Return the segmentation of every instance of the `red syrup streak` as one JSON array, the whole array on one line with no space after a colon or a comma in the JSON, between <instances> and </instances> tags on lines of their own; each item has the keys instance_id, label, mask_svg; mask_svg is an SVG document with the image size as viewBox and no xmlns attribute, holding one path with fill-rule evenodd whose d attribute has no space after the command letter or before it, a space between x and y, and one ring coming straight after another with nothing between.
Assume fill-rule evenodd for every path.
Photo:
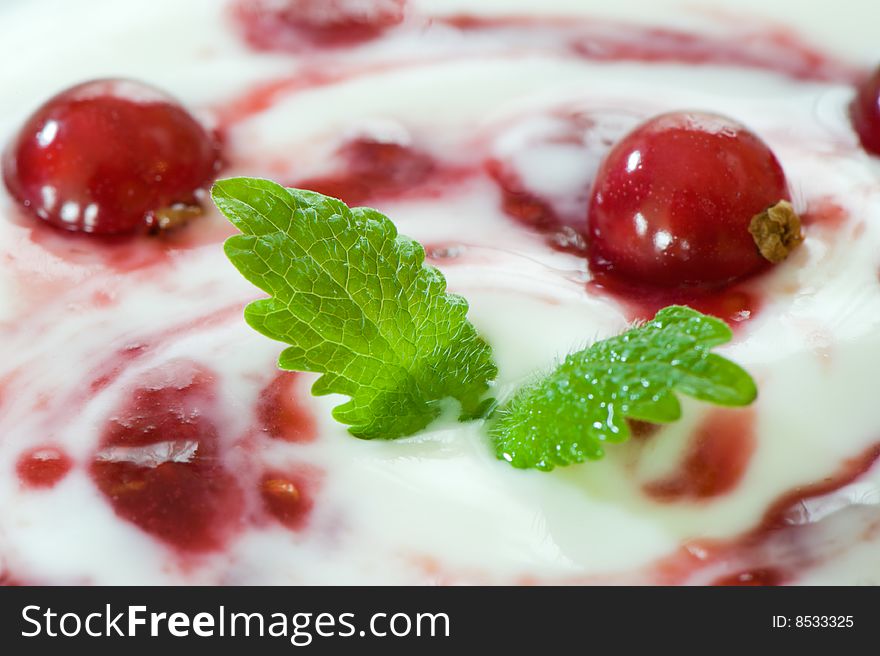
<instances>
[{"instance_id":1,"label":"red syrup streak","mask_svg":"<svg viewBox=\"0 0 880 656\"><path fill-rule=\"evenodd\" d=\"M590 189L593 182L591 172L597 169L606 152L621 135L622 127L603 125L601 120L578 112L555 111L551 113L552 124L542 128L540 132L532 134L514 150L503 157L494 156L486 159L483 166L486 174L495 182L501 194L501 208L504 214L527 228L543 235L552 248L582 256L586 255L586 219ZM546 148L556 149L563 148L569 154L576 152L583 158L580 180L559 197L550 198L529 188L517 167L523 158L532 159L531 154Z\"/></svg>"},{"instance_id":2,"label":"red syrup streak","mask_svg":"<svg viewBox=\"0 0 880 656\"><path fill-rule=\"evenodd\" d=\"M713 581L710 585L719 586L777 586L781 585L785 582L786 578L780 571L769 568L760 568L756 569L743 571L723 576Z\"/></svg>"},{"instance_id":3,"label":"red syrup streak","mask_svg":"<svg viewBox=\"0 0 880 656\"><path fill-rule=\"evenodd\" d=\"M298 401L296 388L300 378L297 373L281 371L262 391L257 404L257 414L259 430L273 439L295 443L313 442L316 437L316 426L314 418Z\"/></svg>"},{"instance_id":4,"label":"red syrup streak","mask_svg":"<svg viewBox=\"0 0 880 656\"><path fill-rule=\"evenodd\" d=\"M664 28L644 27L617 21L573 16L543 18L527 16L481 17L463 14L458 16L435 18L432 22L451 26L465 33L502 33L513 44L533 42L589 60L606 62L629 61L652 63L677 63L691 65L721 65L768 70L799 80L854 83L864 77L864 72L859 68L834 59L811 47L792 31L781 27L757 29L725 36L711 36ZM552 39L542 38L552 34Z\"/></svg>"},{"instance_id":5,"label":"red syrup streak","mask_svg":"<svg viewBox=\"0 0 880 656\"><path fill-rule=\"evenodd\" d=\"M307 68L293 77L287 77L257 84L247 90L243 94L216 108L214 113L220 125L220 131L225 134L231 127L271 108L279 100L286 95L318 88L387 69L388 64L376 68L368 67L359 68L355 71L331 70L326 65L320 68L311 69Z\"/></svg>"},{"instance_id":6,"label":"red syrup streak","mask_svg":"<svg viewBox=\"0 0 880 656\"><path fill-rule=\"evenodd\" d=\"M486 162L486 170L489 175L498 185L502 195L501 207L504 213L518 222L530 228L543 233L551 232L560 229L562 224L556 213L547 201L528 191L522 180L511 171L507 169L503 163L496 159L491 159Z\"/></svg>"},{"instance_id":7,"label":"red syrup streak","mask_svg":"<svg viewBox=\"0 0 880 656\"><path fill-rule=\"evenodd\" d=\"M662 425L635 419L626 419L631 435L635 439L646 439L651 437L658 433L662 429Z\"/></svg>"},{"instance_id":8,"label":"red syrup streak","mask_svg":"<svg viewBox=\"0 0 880 656\"><path fill-rule=\"evenodd\" d=\"M246 42L256 50L299 52L313 48L333 48L352 47L377 38L403 21L406 7L405 0L286 0L281 2L261 0L239 0L232 8L232 16Z\"/></svg>"},{"instance_id":9,"label":"red syrup streak","mask_svg":"<svg viewBox=\"0 0 880 656\"><path fill-rule=\"evenodd\" d=\"M145 354L150 351L150 346L142 344L133 344L116 350L112 356L98 367L99 372L89 385L90 392L95 393L99 392L107 387L120 376L127 366Z\"/></svg>"},{"instance_id":10,"label":"red syrup streak","mask_svg":"<svg viewBox=\"0 0 880 656\"><path fill-rule=\"evenodd\" d=\"M814 50L789 31L781 28L756 30L724 37L692 34L687 32L642 27L625 23L578 16L555 17L513 16L481 17L462 14L457 16L437 17L411 15L396 32L416 31L420 36L418 56L401 62L379 61L371 63L342 64L337 58L306 64L296 75L256 85L234 100L215 110L219 122L225 129L268 109L282 96L383 72L437 62L474 57L474 51L465 47L459 55L441 51L431 54L433 25L459 30L463 36L499 35L497 48L489 46L477 53L485 56L545 53L601 61L635 61L692 64L717 64L769 70L799 80L852 83L864 77L864 71ZM284 37L274 42L279 30L260 29L255 44L248 36L253 28L248 9L252 4L243 1L234 7L233 16L251 46L259 50L321 51L319 46L297 38L293 46ZM441 48L448 43L445 35L438 43Z\"/></svg>"},{"instance_id":11,"label":"red syrup streak","mask_svg":"<svg viewBox=\"0 0 880 656\"><path fill-rule=\"evenodd\" d=\"M27 237L33 244L64 261L81 266L91 266L98 265L109 269L117 273L126 273L169 262L169 244L178 237L171 235L166 236L130 235L119 236L69 232L61 230L43 222L36 222L30 217L23 216L18 220L13 214L13 220L28 230Z\"/></svg>"},{"instance_id":12,"label":"red syrup streak","mask_svg":"<svg viewBox=\"0 0 880 656\"><path fill-rule=\"evenodd\" d=\"M91 377L88 387L84 390L78 388L62 405L66 408L82 405L93 395L107 388L121 376L128 367L144 356L154 351L156 347L206 329L217 327L240 318L241 310L247 300L243 300L198 317L168 327L163 330L133 338L131 342L114 350L110 355L100 360L91 370Z\"/></svg>"},{"instance_id":13,"label":"red syrup streak","mask_svg":"<svg viewBox=\"0 0 880 656\"><path fill-rule=\"evenodd\" d=\"M20 579L15 577L11 572L7 571L0 571L0 587L20 587L26 585L24 581Z\"/></svg>"},{"instance_id":14,"label":"red syrup streak","mask_svg":"<svg viewBox=\"0 0 880 656\"><path fill-rule=\"evenodd\" d=\"M201 216L186 225L156 234L128 235L121 236L68 232L26 216L13 213L11 219L27 230L27 237L32 243L62 260L80 266L101 266L117 274L133 272L160 265L168 265L177 252L195 249L205 245L219 243L236 231L225 221L213 221L211 216Z\"/></svg>"},{"instance_id":15,"label":"red syrup streak","mask_svg":"<svg viewBox=\"0 0 880 656\"><path fill-rule=\"evenodd\" d=\"M752 409L715 409L703 420L694 433L686 453L677 470L668 477L645 484L644 491L654 499L665 502L708 499L728 493L738 485L746 471L756 446L754 430L755 414Z\"/></svg>"},{"instance_id":16,"label":"red syrup streak","mask_svg":"<svg viewBox=\"0 0 880 656\"><path fill-rule=\"evenodd\" d=\"M454 180L466 177L466 172L453 169L434 160L429 154L412 147L396 143L381 142L366 138L359 138L345 143L337 153L343 167L340 172L322 177L296 181L293 186L308 189L343 200L350 205L359 205L369 200L431 195L440 195Z\"/></svg>"},{"instance_id":17,"label":"red syrup streak","mask_svg":"<svg viewBox=\"0 0 880 656\"><path fill-rule=\"evenodd\" d=\"M311 512L314 506L316 489L320 486L322 474L314 468L301 466L291 470L274 469L265 472L259 482L259 491L263 508L273 519L289 529L299 531L306 527Z\"/></svg>"},{"instance_id":18,"label":"red syrup streak","mask_svg":"<svg viewBox=\"0 0 880 656\"><path fill-rule=\"evenodd\" d=\"M70 387L63 395L40 399L40 405L35 408L46 431L53 431L57 426L66 423L72 414L89 403L93 396L107 389L121 377L129 367L135 364L145 356L155 352L157 348L195 333L224 325L234 320L240 320L242 308L248 300L243 299L204 315L175 324L156 332L132 337L128 343L123 346L110 349L108 354L94 354L92 358L96 363L90 368L86 378L88 385ZM0 392L2 392L2 381L0 381Z\"/></svg>"},{"instance_id":19,"label":"red syrup streak","mask_svg":"<svg viewBox=\"0 0 880 656\"><path fill-rule=\"evenodd\" d=\"M19 457L16 466L16 471L22 484L28 488L41 489L51 488L63 479L69 472L73 465L71 458L61 449L51 446L44 446L31 449Z\"/></svg>"},{"instance_id":20,"label":"red syrup streak","mask_svg":"<svg viewBox=\"0 0 880 656\"><path fill-rule=\"evenodd\" d=\"M184 553L206 552L220 548L240 523L243 507L243 495L234 477L223 464L218 425L212 417L217 412L214 375L204 367L192 362L177 360L149 373L105 426L98 450L91 465L92 478L118 516Z\"/></svg>"},{"instance_id":21,"label":"red syrup streak","mask_svg":"<svg viewBox=\"0 0 880 656\"><path fill-rule=\"evenodd\" d=\"M6 401L8 393L8 389L14 381L17 371L6 372L0 379L0 409L2 409Z\"/></svg>"},{"instance_id":22,"label":"red syrup streak","mask_svg":"<svg viewBox=\"0 0 880 656\"><path fill-rule=\"evenodd\" d=\"M861 144L867 153L873 155L880 155L880 67L878 67L871 76L859 81L857 93L850 106L850 116L853 127L859 137Z\"/></svg>"},{"instance_id":23,"label":"red syrup streak","mask_svg":"<svg viewBox=\"0 0 880 656\"><path fill-rule=\"evenodd\" d=\"M770 505L757 529L745 537L744 542L758 541L781 530L803 527L810 523L810 500L828 495L852 483L871 469L880 458L880 443L875 443L859 454L843 462L836 472L820 481L796 488L782 496Z\"/></svg>"},{"instance_id":24,"label":"red syrup streak","mask_svg":"<svg viewBox=\"0 0 880 656\"><path fill-rule=\"evenodd\" d=\"M551 248L585 257L586 249L585 235L586 223L584 218L587 204L585 198L583 203L584 213L575 215L563 215L557 212L550 201L529 190L516 172L499 159L491 158L485 162L485 171L496 183L501 194L501 208L504 214L522 225L543 235Z\"/></svg>"},{"instance_id":25,"label":"red syrup streak","mask_svg":"<svg viewBox=\"0 0 880 656\"><path fill-rule=\"evenodd\" d=\"M652 566L646 573L662 584L671 585L686 583L703 569L718 563L758 563L718 577L712 581L712 585L783 585L793 580L795 572L820 562L822 556L797 547L812 524L810 506L812 501L834 493L854 482L871 469L880 458L880 443L875 443L859 454L843 462L837 471L822 480L793 489L783 494L771 503L758 525L737 538L719 541L711 540L694 541ZM785 568L765 564L774 560L773 554L783 543L795 547L787 549Z\"/></svg>"},{"instance_id":26,"label":"red syrup streak","mask_svg":"<svg viewBox=\"0 0 880 656\"><path fill-rule=\"evenodd\" d=\"M712 64L769 70L800 80L855 83L866 77L864 70L833 58L813 48L792 31L781 26L754 28L727 35L704 35L667 28L648 27L594 17L574 16L543 17L522 15L490 16L469 15L433 16L407 11L403 0L372 0L369 4L356 0L359 6L348 0L293 0L268 7L264 1L242 1L233 5L231 16L243 38L254 49L297 53L354 47L379 37L417 33L422 37L421 47L429 46L433 26L452 28L467 36L499 35L499 49L508 53L512 47L525 52L546 51L596 61L636 61L650 63ZM730 16L717 19L730 25Z\"/></svg>"},{"instance_id":27,"label":"red syrup streak","mask_svg":"<svg viewBox=\"0 0 880 656\"><path fill-rule=\"evenodd\" d=\"M587 285L589 291L596 294L610 296L619 302L630 321L651 319L661 308L674 304L685 305L704 313L721 318L735 330L756 316L764 300L744 283L720 290L695 288L673 289L655 288L634 285L607 275L597 275Z\"/></svg>"},{"instance_id":28,"label":"red syrup streak","mask_svg":"<svg viewBox=\"0 0 880 656\"><path fill-rule=\"evenodd\" d=\"M840 228L847 219L849 215L845 208L838 203L831 197L823 196L809 202L806 211L801 214L801 220L804 226L816 226L833 230Z\"/></svg>"}]
</instances>

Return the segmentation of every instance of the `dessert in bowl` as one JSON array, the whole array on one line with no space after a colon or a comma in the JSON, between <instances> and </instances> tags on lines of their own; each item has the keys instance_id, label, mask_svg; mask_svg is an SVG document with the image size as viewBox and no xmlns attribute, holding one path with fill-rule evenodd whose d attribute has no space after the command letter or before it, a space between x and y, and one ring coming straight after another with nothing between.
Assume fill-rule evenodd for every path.
<instances>
[{"instance_id":1,"label":"dessert in bowl","mask_svg":"<svg viewBox=\"0 0 880 656\"><path fill-rule=\"evenodd\" d=\"M0 206L0 350L0 579L19 583L639 583L672 584L877 583L880 532L880 425L871 384L880 365L878 253L880 238L880 161L872 151L871 37L855 18L829 23L820 10L699 3L686 10L671 4L546 3L540 10L515 2L298 1L91 4L86 12L57 3L9 3L3 10L6 86L18 90L0 113L5 189ZM425 248L427 263L442 270L450 290L469 299L468 319L491 347L498 373L490 393L502 401L567 355L678 303L721 318L733 328L733 340L717 350L746 369L757 383L757 400L743 408L718 407L682 397L682 418L665 426L633 422L628 442L608 446L602 460L544 471L516 469L495 456L482 421L462 423L447 415L404 440L355 440L332 413L346 399L309 393L318 375L277 369L281 345L250 330L242 308L262 295L230 265L221 243L237 231L209 202L214 178L259 176L380 210ZM753 240L750 219L782 201L799 217L781 257L768 258Z\"/></svg>"}]
</instances>

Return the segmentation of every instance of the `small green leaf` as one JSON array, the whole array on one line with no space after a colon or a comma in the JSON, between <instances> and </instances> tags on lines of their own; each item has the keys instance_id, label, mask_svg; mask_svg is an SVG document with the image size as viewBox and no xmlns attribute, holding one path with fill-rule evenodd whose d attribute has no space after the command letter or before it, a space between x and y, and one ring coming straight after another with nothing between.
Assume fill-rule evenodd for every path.
<instances>
[{"instance_id":1,"label":"small green leaf","mask_svg":"<svg viewBox=\"0 0 880 656\"><path fill-rule=\"evenodd\" d=\"M732 332L724 322L683 306L671 306L659 311L651 321L571 355L550 375L521 389L496 415L489 429L498 456L516 467L544 470L603 457L605 444L625 441L630 436L626 418L656 423L672 422L680 418L681 410L675 391L723 406L746 406L757 397L756 386L749 374L736 364L710 352L712 348L731 340Z\"/></svg>"},{"instance_id":2,"label":"small green leaf","mask_svg":"<svg viewBox=\"0 0 880 656\"><path fill-rule=\"evenodd\" d=\"M497 373L490 348L467 319L468 304L462 297L446 293L446 281L439 271L424 264L424 249L415 241L398 234L391 220L372 208L348 208L343 202L314 192L286 188L264 179L239 178L217 181L212 192L216 206L243 234L230 237L225 244L226 254L244 277L271 296L247 305L244 318L258 332L289 345L278 358L281 369L322 373L311 390L317 395L337 393L351 398L334 409L334 417L358 437L393 439L422 430L440 414L440 400L451 397L460 401L463 419L478 416L486 409L485 393Z\"/></svg>"}]
</instances>

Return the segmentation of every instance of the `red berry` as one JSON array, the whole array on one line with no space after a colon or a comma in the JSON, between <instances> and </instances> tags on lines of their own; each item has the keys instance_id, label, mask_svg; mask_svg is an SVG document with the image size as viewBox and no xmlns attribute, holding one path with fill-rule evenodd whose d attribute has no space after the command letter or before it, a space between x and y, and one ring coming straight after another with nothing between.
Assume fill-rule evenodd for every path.
<instances>
[{"instance_id":1,"label":"red berry","mask_svg":"<svg viewBox=\"0 0 880 656\"><path fill-rule=\"evenodd\" d=\"M103 234L127 233L160 223L161 212L177 205L196 205L200 193L213 179L219 167L219 149L216 140L180 105L158 90L140 83L124 80L97 80L73 87L51 98L30 117L6 149L3 159L4 180L12 195L30 212L56 226L69 230Z\"/></svg>"},{"instance_id":2,"label":"red berry","mask_svg":"<svg viewBox=\"0 0 880 656\"><path fill-rule=\"evenodd\" d=\"M758 250L749 229L751 218L790 196L786 179L778 160L763 141L740 124L722 116L698 113L670 113L648 120L618 142L601 165L593 188L588 220L588 255L592 272L612 274L636 283L668 287L697 285L713 287L756 272L769 265Z\"/></svg>"},{"instance_id":3,"label":"red berry","mask_svg":"<svg viewBox=\"0 0 880 656\"><path fill-rule=\"evenodd\" d=\"M260 429L271 438L291 442L309 442L315 438L315 421L306 409L299 403L296 390L298 374L282 370L272 382L262 390L257 406L257 413Z\"/></svg>"},{"instance_id":4,"label":"red berry","mask_svg":"<svg viewBox=\"0 0 880 656\"><path fill-rule=\"evenodd\" d=\"M859 86L857 94L850 107L851 117L854 129L857 133L864 148L875 155L880 155L880 66L873 75Z\"/></svg>"}]
</instances>

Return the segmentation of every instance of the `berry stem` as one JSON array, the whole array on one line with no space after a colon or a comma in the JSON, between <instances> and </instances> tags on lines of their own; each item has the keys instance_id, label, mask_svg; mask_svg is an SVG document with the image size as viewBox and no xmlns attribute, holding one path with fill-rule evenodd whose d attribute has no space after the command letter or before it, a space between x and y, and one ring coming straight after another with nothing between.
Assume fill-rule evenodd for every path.
<instances>
[{"instance_id":1,"label":"berry stem","mask_svg":"<svg viewBox=\"0 0 880 656\"><path fill-rule=\"evenodd\" d=\"M748 228L761 255L772 263L779 263L786 259L804 240L800 218L789 201L782 200L771 207L757 214L752 218Z\"/></svg>"}]
</instances>

